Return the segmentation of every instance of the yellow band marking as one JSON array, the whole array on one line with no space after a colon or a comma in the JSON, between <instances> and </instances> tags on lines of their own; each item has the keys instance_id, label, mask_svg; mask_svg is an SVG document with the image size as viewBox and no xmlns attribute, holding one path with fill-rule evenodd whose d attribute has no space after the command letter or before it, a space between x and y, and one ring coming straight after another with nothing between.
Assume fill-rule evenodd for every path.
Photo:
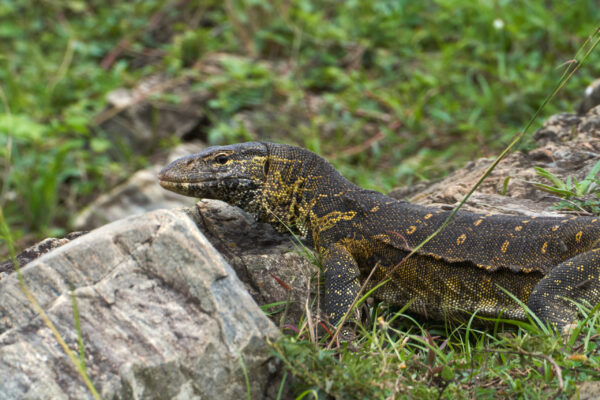
<instances>
[{"instance_id":1,"label":"yellow band marking","mask_svg":"<svg viewBox=\"0 0 600 400\"><path fill-rule=\"evenodd\" d=\"M344 220L348 221L353 219L357 213L354 211L343 212L337 211L333 211L317 219L316 225L321 232L330 228L336 225L339 221Z\"/></svg>"},{"instance_id":2,"label":"yellow band marking","mask_svg":"<svg viewBox=\"0 0 600 400\"><path fill-rule=\"evenodd\" d=\"M423 217L425 218L423 219L427 219L426 220L432 217L434 215L430 213L429 213Z\"/></svg>"},{"instance_id":3,"label":"yellow band marking","mask_svg":"<svg viewBox=\"0 0 600 400\"><path fill-rule=\"evenodd\" d=\"M554 231L558 230L559 226L557 225L555 225L552 229L552 231Z\"/></svg>"},{"instance_id":4,"label":"yellow band marking","mask_svg":"<svg viewBox=\"0 0 600 400\"><path fill-rule=\"evenodd\" d=\"M583 232L581 231L579 231L575 236L576 241L578 244L581 240Z\"/></svg>"},{"instance_id":5,"label":"yellow band marking","mask_svg":"<svg viewBox=\"0 0 600 400\"><path fill-rule=\"evenodd\" d=\"M461 245L466 239L466 234L462 233L464 234L462 234L458 237L456 241L457 245Z\"/></svg>"},{"instance_id":6,"label":"yellow band marking","mask_svg":"<svg viewBox=\"0 0 600 400\"><path fill-rule=\"evenodd\" d=\"M541 252L545 254L547 249L548 243L549 242L544 242L544 243L541 249Z\"/></svg>"},{"instance_id":7,"label":"yellow band marking","mask_svg":"<svg viewBox=\"0 0 600 400\"><path fill-rule=\"evenodd\" d=\"M521 231L522 230L522 226L516 226L515 229L515 231Z\"/></svg>"},{"instance_id":8,"label":"yellow band marking","mask_svg":"<svg viewBox=\"0 0 600 400\"><path fill-rule=\"evenodd\" d=\"M501 249L501 250L504 254L507 250L509 245L509 241L507 240L502 244Z\"/></svg>"},{"instance_id":9,"label":"yellow band marking","mask_svg":"<svg viewBox=\"0 0 600 400\"><path fill-rule=\"evenodd\" d=\"M482 219L478 219L478 220L474 222L474 226L479 226L483 220Z\"/></svg>"}]
</instances>

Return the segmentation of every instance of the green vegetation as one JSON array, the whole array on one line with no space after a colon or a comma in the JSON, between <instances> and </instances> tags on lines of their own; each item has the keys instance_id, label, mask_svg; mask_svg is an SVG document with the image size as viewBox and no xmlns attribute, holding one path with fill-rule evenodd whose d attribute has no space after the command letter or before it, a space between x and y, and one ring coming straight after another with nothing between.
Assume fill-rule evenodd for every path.
<instances>
[{"instance_id":1,"label":"green vegetation","mask_svg":"<svg viewBox=\"0 0 600 400\"><path fill-rule=\"evenodd\" d=\"M594 165L584 180L579 183L575 177L568 177L566 181L563 181L552 173L540 167L536 167L537 174L541 177L551 182L551 185L535 182L531 182L539 188L547 191L556 195L559 200L553 207L554 209L589 212L597 215L600 214L600 180L597 176L600 171L600 161Z\"/></svg>"},{"instance_id":2,"label":"green vegetation","mask_svg":"<svg viewBox=\"0 0 600 400\"><path fill-rule=\"evenodd\" d=\"M101 129L98 117L106 106L106 94L117 87L133 87L144 77L159 73L171 78L194 77L194 90L210 93L204 137L212 144L259 138L299 144L332 159L343 174L362 186L382 190L440 176L476 157L497 154L524 125L562 75L565 66L597 24L600 6L596 0L563 1L455 0L340 2L324 0L237 0L189 2L172 0L19 2L0 0L0 155L2 162L0 206L21 247L38 237L69 232L73 216L84 206L146 164L151 153L138 153L110 141L110 136ZM274 345L306 398L325 398L326 393L343 398L395 398L538 397L573 394L575 382L600 376L598 316L583 322L580 333L564 340L530 323L508 332L478 330L469 325L459 327L421 326L417 322L391 314L380 317L376 307L372 327L357 342L331 351L309 342L304 327L296 337L286 337ZM596 51L541 115L538 124L551 114L575 109L585 86L600 74L600 53ZM207 76L195 67L219 52L241 56L225 60L219 70ZM556 182L548 175L553 185L577 198L584 182ZM595 193L595 174L582 194ZM177 97L158 93L169 101L178 102Z\"/></svg>"},{"instance_id":3,"label":"green vegetation","mask_svg":"<svg viewBox=\"0 0 600 400\"><path fill-rule=\"evenodd\" d=\"M478 329L471 324L476 318L461 326L421 326L417 321L400 313L377 316L382 311L376 308L372 319L377 321L369 330L361 329L359 341L328 351L325 338L319 345L309 342L308 327L296 336L284 336L273 346L292 375L300 379L296 381L295 393L309 399L322 399L328 394L341 399L387 399L392 398L435 399L568 398L575 393L577 382L600 379L600 357L598 353L600 321L598 313L575 328L578 334L562 337L546 328L541 328L532 323L519 323L520 329L508 329L499 323L485 329Z\"/></svg>"}]
</instances>

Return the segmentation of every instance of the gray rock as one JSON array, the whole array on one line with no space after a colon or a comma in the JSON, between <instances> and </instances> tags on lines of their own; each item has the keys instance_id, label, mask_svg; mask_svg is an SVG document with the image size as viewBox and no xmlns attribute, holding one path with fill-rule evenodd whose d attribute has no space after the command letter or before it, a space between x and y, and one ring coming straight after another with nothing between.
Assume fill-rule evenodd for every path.
<instances>
[{"instance_id":1,"label":"gray rock","mask_svg":"<svg viewBox=\"0 0 600 400\"><path fill-rule=\"evenodd\" d=\"M23 251L16 257L18 265L21 267L49 252L54 249L59 247L80 236L87 232L78 231L76 232L72 232L61 238L47 238ZM0 263L0 280L15 270L12 260L10 259Z\"/></svg>"},{"instance_id":2,"label":"gray rock","mask_svg":"<svg viewBox=\"0 0 600 400\"><path fill-rule=\"evenodd\" d=\"M297 239L292 238L290 234L283 234L276 231L268 224L255 222L251 216L240 209L217 200L203 200L197 203L197 209L201 217L200 229L234 269L256 302L261 306L290 301L286 312L286 305L280 305L266 309L272 314L271 318L282 327L284 324L297 325L305 313L306 300L313 297L317 285L311 277L319 270L309 261L314 257L313 252Z\"/></svg>"},{"instance_id":3,"label":"gray rock","mask_svg":"<svg viewBox=\"0 0 600 400\"><path fill-rule=\"evenodd\" d=\"M535 167L541 167L549 171L564 181L569 177L574 177L579 181L583 180L592 168L600 159L600 106L588 110L586 115L558 114L548 119L534 136L534 140L541 146L527 153L515 152L508 155L492 172L464 206L465 210L485 212L532 215L541 215L558 214L548 209L560 199L536 187L533 182L550 184L537 174ZM388 195L401 199L406 199L416 203L431 205L457 205L490 166L493 160L482 158L468 164L463 168L452 173L442 180L427 184L420 184L415 190L400 189L394 190Z\"/></svg>"},{"instance_id":4,"label":"gray rock","mask_svg":"<svg viewBox=\"0 0 600 400\"><path fill-rule=\"evenodd\" d=\"M103 398L121 399L136 398L155 399L178 398L226 399L245 398L247 394L241 359L248 374L252 399L260 399L275 382L270 381L277 369L266 342L277 337L278 331L252 300L233 271L196 227L200 215L193 210L189 212L160 210L138 217L123 219L86 234L28 264L22 271L27 286L63 336L70 348L77 348L77 335L74 326L70 287L74 288L79 311L88 373ZM0 398L46 398L59 399L91 397L74 367L25 297L14 272L0 282L0 374L5 377L0 382Z\"/></svg>"},{"instance_id":5,"label":"gray rock","mask_svg":"<svg viewBox=\"0 0 600 400\"><path fill-rule=\"evenodd\" d=\"M580 121L580 117L578 115L567 113L552 115L534 135L534 139L537 144L543 146L550 142L554 142L556 143L563 142L573 137L574 129Z\"/></svg>"},{"instance_id":6,"label":"gray rock","mask_svg":"<svg viewBox=\"0 0 600 400\"><path fill-rule=\"evenodd\" d=\"M582 132L595 132L595 137L600 136L600 105L598 105L589 110L588 112L582 120L577 129Z\"/></svg>"}]
</instances>

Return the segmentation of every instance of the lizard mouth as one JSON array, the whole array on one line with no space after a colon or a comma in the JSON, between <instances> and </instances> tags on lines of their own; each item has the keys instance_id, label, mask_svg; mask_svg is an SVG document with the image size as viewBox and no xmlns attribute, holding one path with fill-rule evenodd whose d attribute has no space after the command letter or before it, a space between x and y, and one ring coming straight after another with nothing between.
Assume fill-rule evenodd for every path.
<instances>
[{"instance_id":1,"label":"lizard mouth","mask_svg":"<svg viewBox=\"0 0 600 400\"><path fill-rule=\"evenodd\" d=\"M204 180L200 177L191 178L187 177L184 179L163 174L162 171L158 176L159 183L163 188L176 193L189 196L204 198L209 198L214 197L214 193L219 183L217 179L212 179Z\"/></svg>"},{"instance_id":2,"label":"lizard mouth","mask_svg":"<svg viewBox=\"0 0 600 400\"><path fill-rule=\"evenodd\" d=\"M199 177L195 179L188 179L184 181L180 179L166 179L159 175L159 184L164 188L168 190L179 194L201 198L213 198L220 199L223 195L223 191L233 191L252 186L252 180L248 179L229 177L231 178L212 179L204 180Z\"/></svg>"},{"instance_id":3,"label":"lizard mouth","mask_svg":"<svg viewBox=\"0 0 600 400\"><path fill-rule=\"evenodd\" d=\"M181 184L188 185L199 185L210 184L214 182L216 183L218 179L212 179L204 180L200 178L196 179L183 179L169 178L159 175L158 178L160 185L164 187L168 186Z\"/></svg>"},{"instance_id":4,"label":"lizard mouth","mask_svg":"<svg viewBox=\"0 0 600 400\"><path fill-rule=\"evenodd\" d=\"M252 181L248 178L239 178L235 177L216 179L210 179L204 180L200 178L196 179L189 179L185 180L181 179L168 179L158 176L159 184L163 187L167 188L174 185L191 186L201 187L204 186L215 186L220 183L231 182L239 182L243 183Z\"/></svg>"}]
</instances>

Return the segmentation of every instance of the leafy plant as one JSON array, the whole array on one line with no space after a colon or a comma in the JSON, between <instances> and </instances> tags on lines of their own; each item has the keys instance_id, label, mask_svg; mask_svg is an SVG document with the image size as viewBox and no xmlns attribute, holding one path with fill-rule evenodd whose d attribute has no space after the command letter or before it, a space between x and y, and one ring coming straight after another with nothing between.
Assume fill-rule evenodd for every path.
<instances>
[{"instance_id":1,"label":"leafy plant","mask_svg":"<svg viewBox=\"0 0 600 400\"><path fill-rule=\"evenodd\" d=\"M555 209L579 211L584 211L596 214L600 214L600 180L597 176L600 171L600 160L592 168L586 177L579 183L575 177L570 176L564 181L559 178L547 170L540 167L535 167L537 175L551 182L551 185L535 182L530 182L539 188L548 192L555 194L563 199L556 203L553 207Z\"/></svg>"}]
</instances>

